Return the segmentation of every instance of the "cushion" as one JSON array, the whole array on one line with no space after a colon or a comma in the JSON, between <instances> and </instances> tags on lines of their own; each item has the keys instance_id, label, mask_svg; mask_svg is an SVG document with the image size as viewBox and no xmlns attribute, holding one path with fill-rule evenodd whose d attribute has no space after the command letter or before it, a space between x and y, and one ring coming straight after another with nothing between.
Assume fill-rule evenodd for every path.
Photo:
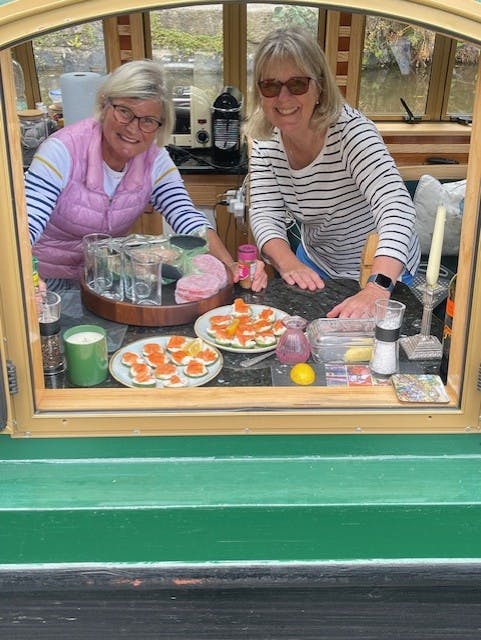
<instances>
[{"instance_id":1,"label":"cushion","mask_svg":"<svg viewBox=\"0 0 481 640\"><path fill-rule=\"evenodd\" d=\"M426 174L420 177L413 199L416 211L416 228L420 241L422 254L429 254L437 209L438 205L444 205L446 209L446 220L442 255L458 255L466 185L466 180L446 183L442 183L431 175Z\"/></svg>"}]
</instances>

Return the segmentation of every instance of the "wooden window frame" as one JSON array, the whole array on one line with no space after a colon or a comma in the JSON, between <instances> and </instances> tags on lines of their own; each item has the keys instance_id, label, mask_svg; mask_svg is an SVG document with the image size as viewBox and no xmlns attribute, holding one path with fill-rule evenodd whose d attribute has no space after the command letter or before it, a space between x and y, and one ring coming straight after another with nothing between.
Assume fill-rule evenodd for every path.
<instances>
[{"instance_id":1,"label":"wooden window frame","mask_svg":"<svg viewBox=\"0 0 481 640\"><path fill-rule=\"evenodd\" d=\"M189 435L249 433L447 433L479 429L480 393L476 387L481 347L481 317L472 311L481 301L481 284L479 246L479 228L481 165L480 145L472 145L460 253L460 266L452 347L453 355L447 389L453 399L451 406L437 408L401 407L390 389L338 392L318 387L314 389L286 388L279 389L251 388L234 390L195 388L182 395L182 407L178 407L180 397L174 390L154 395L151 391L123 389L48 389L44 387L31 272L31 252L28 240L23 175L19 161L20 137L15 111L14 88L9 46L34 30L38 17L32 13L30 28L23 13L5 29L0 19L0 41L4 43L0 55L1 76L3 88L0 112L4 125L0 130L0 188L5 196L1 215L3 232L0 241L5 266L0 293L2 350L2 363L5 357L17 364L19 392L9 400L9 423L7 432L16 437L35 437L93 435ZM62 24L53 10L44 16L46 26ZM70 19L81 21L86 4L79 2L74 15L68 14ZM478 77L475 113L481 113L481 77ZM475 121L471 132L474 140L481 139L481 121ZM426 5L425 16L432 15ZM24 4L24 0L17 0L16 6Z\"/></svg>"},{"instance_id":2,"label":"wooden window frame","mask_svg":"<svg viewBox=\"0 0 481 640\"><path fill-rule=\"evenodd\" d=\"M354 106L358 104L362 55L363 51L366 15L331 10L319 9L319 41L325 49L328 61L346 100ZM104 18L104 32L107 69L112 70L127 60L148 57L152 54L149 25L149 12L139 12ZM247 48L246 43L247 17L247 5L243 3L224 3L223 8L224 50L224 83L239 87L243 95L247 94ZM437 33L435 39L431 76L428 91L424 121L441 122L448 119L446 114L452 73L454 68L457 39ZM40 99L40 93L34 59L32 41L14 47L14 56L21 64L26 77L27 99L30 108ZM375 121L402 121L402 116L368 114Z\"/></svg>"}]
</instances>

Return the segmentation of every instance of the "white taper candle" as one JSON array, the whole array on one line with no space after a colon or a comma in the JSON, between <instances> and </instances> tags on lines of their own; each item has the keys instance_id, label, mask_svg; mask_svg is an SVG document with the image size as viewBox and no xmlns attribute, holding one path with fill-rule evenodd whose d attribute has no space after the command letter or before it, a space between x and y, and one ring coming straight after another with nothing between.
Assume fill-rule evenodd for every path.
<instances>
[{"instance_id":1,"label":"white taper candle","mask_svg":"<svg viewBox=\"0 0 481 640\"><path fill-rule=\"evenodd\" d=\"M444 235L444 231L446 218L446 210L444 206L439 205L437 210L431 245L426 274L426 282L428 286L433 287L437 284L439 275L442 251Z\"/></svg>"}]
</instances>

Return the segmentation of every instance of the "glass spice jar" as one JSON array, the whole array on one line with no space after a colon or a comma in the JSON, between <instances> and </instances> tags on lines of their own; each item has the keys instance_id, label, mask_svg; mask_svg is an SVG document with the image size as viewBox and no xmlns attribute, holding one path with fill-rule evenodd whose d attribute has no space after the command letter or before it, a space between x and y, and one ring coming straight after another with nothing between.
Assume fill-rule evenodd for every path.
<instances>
[{"instance_id":1,"label":"glass spice jar","mask_svg":"<svg viewBox=\"0 0 481 640\"><path fill-rule=\"evenodd\" d=\"M242 288L249 289L251 288L256 268L257 250L257 246L250 244L243 244L238 247L237 256L239 279L240 277L239 283Z\"/></svg>"}]
</instances>

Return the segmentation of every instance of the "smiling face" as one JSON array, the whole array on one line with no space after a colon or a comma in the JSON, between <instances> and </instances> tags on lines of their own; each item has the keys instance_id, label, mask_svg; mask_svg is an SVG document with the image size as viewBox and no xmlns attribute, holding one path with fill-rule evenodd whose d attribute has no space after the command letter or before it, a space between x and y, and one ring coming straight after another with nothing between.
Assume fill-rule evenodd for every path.
<instances>
[{"instance_id":1,"label":"smiling face","mask_svg":"<svg viewBox=\"0 0 481 640\"><path fill-rule=\"evenodd\" d=\"M109 102L104 108L102 126L103 133L102 146L102 153L104 161L114 170L120 171L131 158L147 150L153 143L157 132L146 133L139 128L139 121L134 118L129 124L122 124L117 121L114 115L114 110ZM162 108L158 101L152 100L143 101L130 98L118 98L113 103L126 107L131 110L134 115L139 117L148 116L160 121L162 120Z\"/></svg>"},{"instance_id":2,"label":"smiling face","mask_svg":"<svg viewBox=\"0 0 481 640\"><path fill-rule=\"evenodd\" d=\"M311 117L319 97L319 90L316 83L311 79L307 93L300 95L292 95L286 86L282 86L279 96L267 98L261 95L262 106L264 113L274 127L278 127L283 134L296 137L306 135L309 131ZM305 72L290 61L268 64L260 80L273 79L285 82L290 78L298 76L306 76Z\"/></svg>"}]
</instances>

